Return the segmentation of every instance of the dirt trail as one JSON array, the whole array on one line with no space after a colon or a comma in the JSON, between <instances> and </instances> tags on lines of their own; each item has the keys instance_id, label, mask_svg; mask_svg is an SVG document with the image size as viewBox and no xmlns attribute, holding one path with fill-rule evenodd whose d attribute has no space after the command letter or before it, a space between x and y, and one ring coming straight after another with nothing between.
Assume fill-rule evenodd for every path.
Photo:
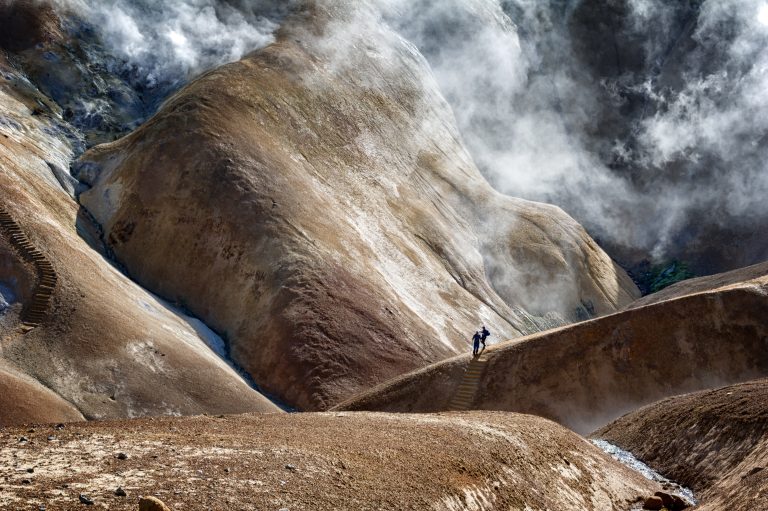
<instances>
[{"instance_id":1,"label":"dirt trail","mask_svg":"<svg viewBox=\"0 0 768 511\"><path fill-rule=\"evenodd\" d=\"M474 402L479 386L479 384L485 370L487 359L482 353L480 355L473 358L465 371L461 381L456 389L448 406L448 410L457 411L461 411L469 409Z\"/></svg>"}]
</instances>

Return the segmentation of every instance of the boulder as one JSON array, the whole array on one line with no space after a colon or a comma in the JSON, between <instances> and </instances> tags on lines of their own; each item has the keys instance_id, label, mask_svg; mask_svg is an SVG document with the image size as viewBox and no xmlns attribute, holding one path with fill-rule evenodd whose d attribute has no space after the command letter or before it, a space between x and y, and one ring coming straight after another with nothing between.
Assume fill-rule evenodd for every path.
<instances>
[{"instance_id":1,"label":"boulder","mask_svg":"<svg viewBox=\"0 0 768 511\"><path fill-rule=\"evenodd\" d=\"M139 511L170 511L170 509L164 502L157 498L152 496L147 497L142 497L139 501Z\"/></svg>"},{"instance_id":2,"label":"boulder","mask_svg":"<svg viewBox=\"0 0 768 511\"><path fill-rule=\"evenodd\" d=\"M664 508L664 503L662 498L658 496L653 496L646 499L643 505L643 510L652 510L656 511L660 510Z\"/></svg>"}]
</instances>

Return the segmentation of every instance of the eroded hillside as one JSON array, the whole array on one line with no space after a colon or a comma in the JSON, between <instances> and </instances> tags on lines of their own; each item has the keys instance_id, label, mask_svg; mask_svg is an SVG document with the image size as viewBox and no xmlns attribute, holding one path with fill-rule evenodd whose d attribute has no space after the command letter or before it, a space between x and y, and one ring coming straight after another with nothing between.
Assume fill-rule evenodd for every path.
<instances>
[{"instance_id":1,"label":"eroded hillside","mask_svg":"<svg viewBox=\"0 0 768 511\"><path fill-rule=\"evenodd\" d=\"M255 391L205 343L216 336L201 323L189 318L133 283L99 252L99 235L90 218L72 198L75 181L66 171L75 149L60 108L31 83L10 60L1 59L0 90L0 202L3 207L0 234L0 275L3 303L0 319L0 372L3 384L0 424L11 423L212 412L274 411L278 409ZM57 36L46 24L39 35L41 41Z\"/></svg>"},{"instance_id":2,"label":"eroded hillside","mask_svg":"<svg viewBox=\"0 0 768 511\"><path fill-rule=\"evenodd\" d=\"M768 284L768 263L740 270L679 285L679 295L673 289L656 303L643 299L639 306L602 318L491 346L478 359L466 354L422 369L364 393L340 405L339 409L419 412L445 410L455 406L457 392L470 392L463 404L472 409L504 410L535 414L550 418L579 432L587 433L630 410L668 396L768 376L768 300L765 295Z\"/></svg>"},{"instance_id":3,"label":"eroded hillside","mask_svg":"<svg viewBox=\"0 0 768 511\"><path fill-rule=\"evenodd\" d=\"M594 433L596 437L605 438L636 453L639 457L659 470L694 488L702 500L701 511L731 509L735 511L761 509L768 506L768 497L765 492L768 475L765 470L768 459L768 381L759 380L736 385L667 399L633 412Z\"/></svg>"}]
</instances>

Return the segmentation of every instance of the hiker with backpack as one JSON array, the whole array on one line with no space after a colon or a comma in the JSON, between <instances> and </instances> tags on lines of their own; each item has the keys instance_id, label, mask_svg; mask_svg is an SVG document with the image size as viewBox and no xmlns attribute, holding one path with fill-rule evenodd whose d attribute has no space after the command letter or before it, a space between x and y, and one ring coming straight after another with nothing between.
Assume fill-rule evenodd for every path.
<instances>
[{"instance_id":1,"label":"hiker with backpack","mask_svg":"<svg viewBox=\"0 0 768 511\"><path fill-rule=\"evenodd\" d=\"M481 340L483 347L484 350L486 346L486 340L491 334L489 330L488 331L484 324L481 331L480 330L481 336Z\"/></svg>"}]
</instances>

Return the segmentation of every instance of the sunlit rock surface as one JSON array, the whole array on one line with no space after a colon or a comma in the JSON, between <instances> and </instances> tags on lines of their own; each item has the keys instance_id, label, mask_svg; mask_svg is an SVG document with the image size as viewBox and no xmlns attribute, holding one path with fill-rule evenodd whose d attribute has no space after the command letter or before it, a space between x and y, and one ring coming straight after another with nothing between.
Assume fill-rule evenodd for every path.
<instances>
[{"instance_id":1,"label":"sunlit rock surface","mask_svg":"<svg viewBox=\"0 0 768 511\"><path fill-rule=\"evenodd\" d=\"M103 227L110 248L138 282L195 312L230 341L232 356L267 390L304 409L323 408L365 387L464 350L472 333L484 323L500 338L516 337L581 317L615 311L637 297L637 289L576 222L555 207L508 198L495 193L481 177L462 146L451 115L418 51L379 22L367 9L332 2L295 16L283 28L276 43L240 62L211 71L170 99L157 116L126 139L90 150L80 162L80 177L94 186L80 198Z\"/></svg>"}]
</instances>

